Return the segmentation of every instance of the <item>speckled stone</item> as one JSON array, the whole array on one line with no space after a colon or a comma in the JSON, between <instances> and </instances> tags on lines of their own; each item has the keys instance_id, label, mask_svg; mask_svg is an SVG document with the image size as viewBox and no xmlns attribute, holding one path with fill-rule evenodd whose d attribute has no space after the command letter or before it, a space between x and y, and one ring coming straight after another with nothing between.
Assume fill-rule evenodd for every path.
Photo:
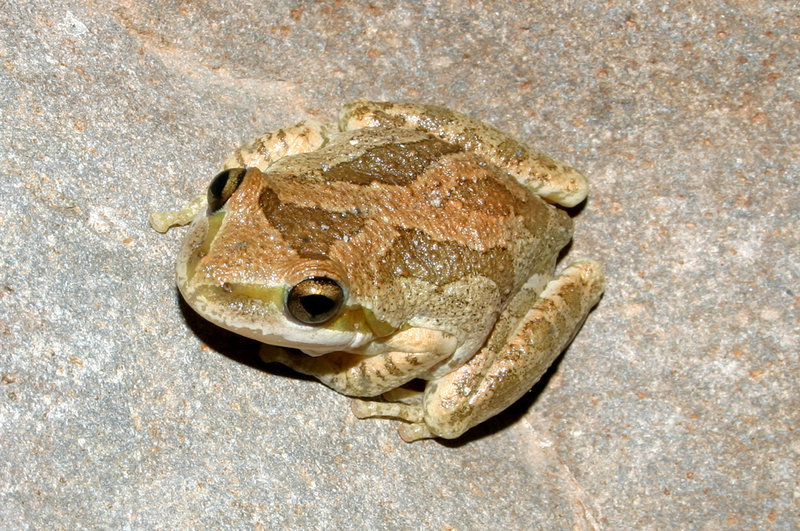
<instances>
[{"instance_id":1,"label":"speckled stone","mask_svg":"<svg viewBox=\"0 0 800 531\"><path fill-rule=\"evenodd\" d=\"M577 528L794 529L800 519L800 408L798 347L800 288L800 155L798 69L800 22L796 2L571 2L542 6L527 2L326 2L110 3L46 1L3 3L0 27L0 185L6 202L0 216L0 518L7 528L339 527L344 528ZM592 183L589 201L575 212L576 235L568 257L595 257L605 265L609 282L606 295L560 362L522 402L459 441L403 444L387 422L355 420L346 399L310 380L257 363L254 344L210 326L179 301L172 270L181 230L159 236L146 225L148 212L173 208L201 190L234 147L258 133L310 117L331 119L340 104L357 96L416 100L449 106L490 122L583 169Z\"/></svg>"}]
</instances>

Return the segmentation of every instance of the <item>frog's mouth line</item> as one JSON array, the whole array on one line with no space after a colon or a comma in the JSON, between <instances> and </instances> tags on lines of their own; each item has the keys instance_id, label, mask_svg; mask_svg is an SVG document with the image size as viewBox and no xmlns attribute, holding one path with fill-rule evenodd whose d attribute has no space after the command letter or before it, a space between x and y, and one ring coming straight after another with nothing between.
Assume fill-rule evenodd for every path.
<instances>
[{"instance_id":1,"label":"frog's mouth line","mask_svg":"<svg viewBox=\"0 0 800 531\"><path fill-rule=\"evenodd\" d=\"M305 350L319 348L322 344L334 350L341 350L346 347L353 348L373 339L387 337L402 329L379 319L369 310L359 306L345 307L338 316L320 326L299 323L288 316L285 309L286 287L267 287L245 284L237 284L192 286L179 282L179 288L185 300L200 315L219 326L263 342Z\"/></svg>"}]
</instances>

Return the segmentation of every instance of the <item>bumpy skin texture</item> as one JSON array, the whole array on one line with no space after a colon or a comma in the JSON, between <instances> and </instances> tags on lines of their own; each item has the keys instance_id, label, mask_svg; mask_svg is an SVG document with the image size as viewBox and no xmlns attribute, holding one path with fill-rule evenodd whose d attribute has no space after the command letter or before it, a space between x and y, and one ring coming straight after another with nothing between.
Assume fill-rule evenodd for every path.
<instances>
[{"instance_id":1,"label":"bumpy skin texture","mask_svg":"<svg viewBox=\"0 0 800 531\"><path fill-rule=\"evenodd\" d=\"M229 170L211 185L212 208L199 198L180 212L153 215L150 223L159 230L194 220L182 248L177 267L178 284L188 303L211 322L266 343L261 356L311 375L343 394L384 400L354 400L353 411L359 417L381 416L402 420L401 435L407 441L430 437L453 438L512 404L534 384L572 338L602 294L604 281L600 266L591 261L576 262L552 279L556 256L571 238L572 222L567 213L551 203L571 206L586 198L587 184L581 173L530 148L486 124L446 109L416 104L355 101L343 107L338 125L309 121L259 137L236 151L224 165ZM297 316L288 300L307 279L325 279L332 315L312 324ZM423 392L405 390L403 386L415 378L427 381Z\"/></svg>"}]
</instances>

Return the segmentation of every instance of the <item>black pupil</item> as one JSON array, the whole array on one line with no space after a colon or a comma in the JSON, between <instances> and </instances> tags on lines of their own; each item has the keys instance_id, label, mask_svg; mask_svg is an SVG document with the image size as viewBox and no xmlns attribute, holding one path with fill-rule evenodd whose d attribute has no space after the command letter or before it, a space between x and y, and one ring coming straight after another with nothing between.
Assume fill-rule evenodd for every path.
<instances>
[{"instance_id":1,"label":"black pupil","mask_svg":"<svg viewBox=\"0 0 800 531\"><path fill-rule=\"evenodd\" d=\"M300 303L309 315L314 316L324 315L332 310L336 303L327 296L315 294L316 295L307 295L300 298Z\"/></svg>"},{"instance_id":2,"label":"black pupil","mask_svg":"<svg viewBox=\"0 0 800 531\"><path fill-rule=\"evenodd\" d=\"M296 285L289 291L286 301L286 310L292 317L305 324L316 325L324 323L337 315L344 303L345 295L342 286L337 282L327 277L319 276L305 279Z\"/></svg>"}]
</instances>

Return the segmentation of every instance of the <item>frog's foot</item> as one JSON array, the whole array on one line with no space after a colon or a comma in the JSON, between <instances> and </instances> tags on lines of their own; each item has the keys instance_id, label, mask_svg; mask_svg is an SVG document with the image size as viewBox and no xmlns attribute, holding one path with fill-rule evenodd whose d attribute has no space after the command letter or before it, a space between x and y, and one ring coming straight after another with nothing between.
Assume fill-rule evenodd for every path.
<instances>
[{"instance_id":1,"label":"frog's foot","mask_svg":"<svg viewBox=\"0 0 800 531\"><path fill-rule=\"evenodd\" d=\"M375 418L386 418L404 422L396 429L402 440L408 443L423 439L436 438L436 434L432 433L424 420L423 410L418 406L410 406L405 404L386 402L366 401L358 399L354 399L351 404L351 410L358 419Z\"/></svg>"},{"instance_id":2,"label":"frog's foot","mask_svg":"<svg viewBox=\"0 0 800 531\"><path fill-rule=\"evenodd\" d=\"M424 421L424 411L422 407L424 395L423 391L401 387L386 392L381 395L382 401L373 400L353 399L351 403L351 410L358 419L375 418L382 418L402 421L403 423L398 428L398 433L405 442L411 442L422 439L436 437L430 431Z\"/></svg>"},{"instance_id":3,"label":"frog's foot","mask_svg":"<svg viewBox=\"0 0 800 531\"><path fill-rule=\"evenodd\" d=\"M345 105L340 112L339 127L343 130L356 129L366 127L400 127L423 131L450 143L460 145L469 151L476 153L507 172L544 199L563 206L572 207L584 200L588 192L588 185L584 176L577 170L517 140L511 136L487 124L463 114L441 107L413 103L391 102L375 102L363 100L356 100Z\"/></svg>"},{"instance_id":4,"label":"frog's foot","mask_svg":"<svg viewBox=\"0 0 800 531\"><path fill-rule=\"evenodd\" d=\"M207 195L205 192L199 195L179 211L156 212L151 214L149 218L149 222L152 228L161 233L167 232L171 227L187 225L201 212L205 210L207 206Z\"/></svg>"}]
</instances>

